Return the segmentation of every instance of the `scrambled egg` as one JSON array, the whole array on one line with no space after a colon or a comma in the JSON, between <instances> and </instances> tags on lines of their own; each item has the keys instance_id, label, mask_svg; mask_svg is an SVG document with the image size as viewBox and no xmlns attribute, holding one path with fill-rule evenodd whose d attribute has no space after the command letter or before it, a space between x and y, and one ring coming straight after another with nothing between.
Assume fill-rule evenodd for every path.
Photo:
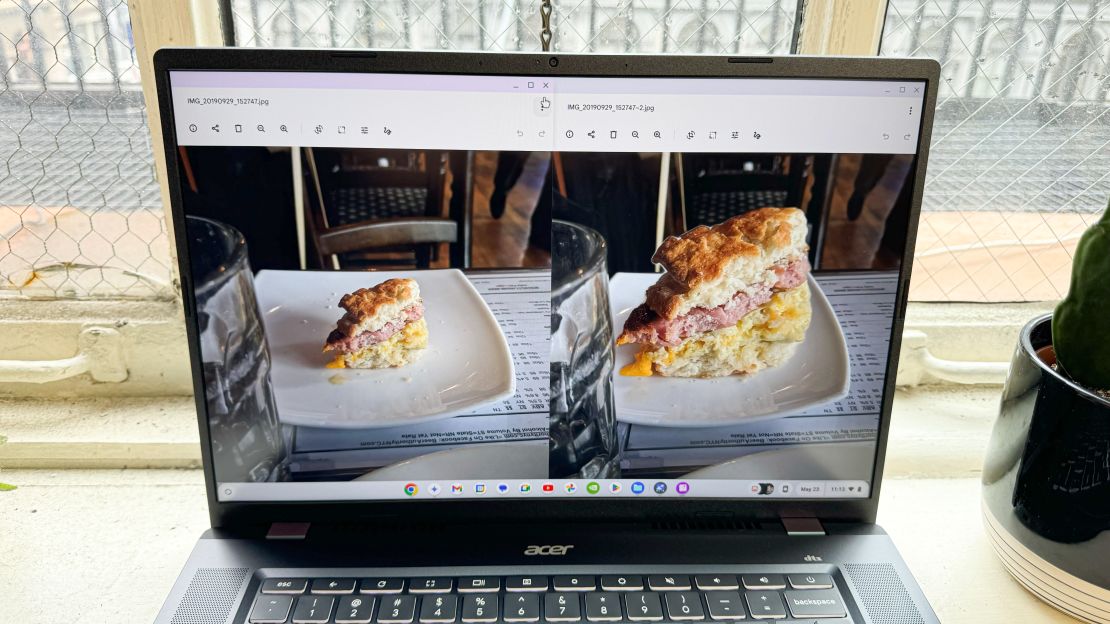
<instances>
[{"instance_id":1,"label":"scrambled egg","mask_svg":"<svg viewBox=\"0 0 1110 624\"><path fill-rule=\"evenodd\" d=\"M402 366L414 361L419 351L428 345L428 331L424 318L407 324L403 329L384 341L370 346L354 353L340 355L326 365L327 368L381 368Z\"/></svg>"},{"instance_id":2,"label":"scrambled egg","mask_svg":"<svg viewBox=\"0 0 1110 624\"><path fill-rule=\"evenodd\" d=\"M674 347L653 348L646 346L635 356L635 360L621 369L621 374L627 376L650 376L661 367L671 367L676 361L717 362L731 366L733 371L752 373L770 363L764 361L776 343L796 343L803 340L811 319L810 293L807 284L803 286L774 294L771 301L741 318L736 325L712 331Z\"/></svg>"}]
</instances>

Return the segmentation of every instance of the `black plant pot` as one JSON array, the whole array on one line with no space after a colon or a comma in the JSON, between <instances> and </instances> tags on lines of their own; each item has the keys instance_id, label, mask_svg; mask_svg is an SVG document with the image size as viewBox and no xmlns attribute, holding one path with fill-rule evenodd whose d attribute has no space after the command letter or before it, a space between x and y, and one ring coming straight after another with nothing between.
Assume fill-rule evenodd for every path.
<instances>
[{"instance_id":1,"label":"black plant pot","mask_svg":"<svg viewBox=\"0 0 1110 624\"><path fill-rule=\"evenodd\" d=\"M1019 336L987 453L983 473L983 509L988 533L1001 559L1019 581L1055 606L1089 621L1110 621L1110 585L1110 485L1110 402L1057 372L1039 352L1051 351L1051 314L1029 321ZM1061 584L1030 583L1030 579L1047 572ZM1098 604L1094 612L1071 609L1078 596L1085 596L1086 610Z\"/></svg>"}]
</instances>

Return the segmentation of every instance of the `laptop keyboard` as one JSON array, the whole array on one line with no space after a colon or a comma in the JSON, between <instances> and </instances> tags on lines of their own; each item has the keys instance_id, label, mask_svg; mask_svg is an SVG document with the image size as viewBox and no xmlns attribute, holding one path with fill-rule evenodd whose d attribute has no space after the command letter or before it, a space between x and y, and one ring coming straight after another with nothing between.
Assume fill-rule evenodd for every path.
<instances>
[{"instance_id":1,"label":"laptop keyboard","mask_svg":"<svg viewBox=\"0 0 1110 624\"><path fill-rule=\"evenodd\" d=\"M608 622L725 622L747 620L847 620L845 603L831 575L815 573L789 574L707 574L691 575L608 575L421 577L333 578L264 578L247 619L252 624L458 624Z\"/></svg>"}]
</instances>

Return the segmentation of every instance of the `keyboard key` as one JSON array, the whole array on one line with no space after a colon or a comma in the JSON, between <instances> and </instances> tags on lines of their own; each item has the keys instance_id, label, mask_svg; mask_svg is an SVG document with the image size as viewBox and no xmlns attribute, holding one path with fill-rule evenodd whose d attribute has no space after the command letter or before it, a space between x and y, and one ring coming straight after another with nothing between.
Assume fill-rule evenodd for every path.
<instances>
[{"instance_id":1,"label":"keyboard key","mask_svg":"<svg viewBox=\"0 0 1110 624\"><path fill-rule=\"evenodd\" d=\"M745 600L754 619L777 619L786 617L786 611L780 594L776 591L749 591L745 593Z\"/></svg>"},{"instance_id":2,"label":"keyboard key","mask_svg":"<svg viewBox=\"0 0 1110 624\"><path fill-rule=\"evenodd\" d=\"M458 587L458 591L464 593L477 593L498 592L500 589L500 577L463 577L459 579Z\"/></svg>"},{"instance_id":3,"label":"keyboard key","mask_svg":"<svg viewBox=\"0 0 1110 624\"><path fill-rule=\"evenodd\" d=\"M347 578L328 578L324 579L316 579L312 581L311 592L318 594L349 594L354 592L356 584L356 580Z\"/></svg>"},{"instance_id":4,"label":"keyboard key","mask_svg":"<svg viewBox=\"0 0 1110 624\"><path fill-rule=\"evenodd\" d=\"M333 596L323 596L312 595L298 597L292 618L293 624L327 624L330 619L336 600Z\"/></svg>"},{"instance_id":5,"label":"keyboard key","mask_svg":"<svg viewBox=\"0 0 1110 624\"><path fill-rule=\"evenodd\" d=\"M786 603L793 618L846 618L846 609L839 593L834 590L803 590L801 591L785 591Z\"/></svg>"},{"instance_id":6,"label":"keyboard key","mask_svg":"<svg viewBox=\"0 0 1110 624\"><path fill-rule=\"evenodd\" d=\"M695 582L698 589L706 591L723 590L735 590L739 588L737 577L733 575L695 575Z\"/></svg>"},{"instance_id":7,"label":"keyboard key","mask_svg":"<svg viewBox=\"0 0 1110 624\"><path fill-rule=\"evenodd\" d=\"M335 624L367 624L371 622L375 598L371 597L353 595L351 596L345 596L340 599L334 620Z\"/></svg>"},{"instance_id":8,"label":"keyboard key","mask_svg":"<svg viewBox=\"0 0 1110 624\"><path fill-rule=\"evenodd\" d=\"M556 576L553 580L554 589L557 591L592 591L596 590L596 582L594 576Z\"/></svg>"},{"instance_id":9,"label":"keyboard key","mask_svg":"<svg viewBox=\"0 0 1110 624\"><path fill-rule=\"evenodd\" d=\"M601 576L601 588L605 591L642 591L644 588L643 578L639 576Z\"/></svg>"},{"instance_id":10,"label":"keyboard key","mask_svg":"<svg viewBox=\"0 0 1110 624\"><path fill-rule=\"evenodd\" d=\"M653 575L648 577L648 585L651 590L660 591L683 591L692 589L689 576L673 575Z\"/></svg>"},{"instance_id":11,"label":"keyboard key","mask_svg":"<svg viewBox=\"0 0 1110 624\"><path fill-rule=\"evenodd\" d=\"M417 596L407 595L394 596L384 597L379 608L376 622L380 624L409 624L414 621L417 600Z\"/></svg>"},{"instance_id":12,"label":"keyboard key","mask_svg":"<svg viewBox=\"0 0 1110 624\"><path fill-rule=\"evenodd\" d=\"M266 594L303 594L307 587L307 579L266 578L261 585L261 593Z\"/></svg>"},{"instance_id":13,"label":"keyboard key","mask_svg":"<svg viewBox=\"0 0 1110 624\"><path fill-rule=\"evenodd\" d=\"M444 624L454 622L457 616L458 599L458 595L436 595L424 597L421 602L419 621L426 624Z\"/></svg>"},{"instance_id":14,"label":"keyboard key","mask_svg":"<svg viewBox=\"0 0 1110 624\"><path fill-rule=\"evenodd\" d=\"M518 594L506 595L505 600L503 619L507 622L535 622L539 620L540 612L539 596L534 593L516 593Z\"/></svg>"},{"instance_id":15,"label":"keyboard key","mask_svg":"<svg viewBox=\"0 0 1110 624\"><path fill-rule=\"evenodd\" d=\"M612 592L592 592L585 595L585 612L587 621L595 622L618 621L622 618L620 602L620 595Z\"/></svg>"},{"instance_id":16,"label":"keyboard key","mask_svg":"<svg viewBox=\"0 0 1110 624\"><path fill-rule=\"evenodd\" d=\"M782 574L768 574L752 575L746 574L741 577L745 589L753 590L764 589L785 589L785 580Z\"/></svg>"},{"instance_id":17,"label":"keyboard key","mask_svg":"<svg viewBox=\"0 0 1110 624\"><path fill-rule=\"evenodd\" d=\"M250 613L249 620L252 624L283 624L287 620L294 598L288 595L259 595L256 599Z\"/></svg>"},{"instance_id":18,"label":"keyboard key","mask_svg":"<svg viewBox=\"0 0 1110 624\"><path fill-rule=\"evenodd\" d=\"M664 617L659 594L642 592L632 592L625 595L625 605L629 620L634 621L661 621Z\"/></svg>"},{"instance_id":19,"label":"keyboard key","mask_svg":"<svg viewBox=\"0 0 1110 624\"><path fill-rule=\"evenodd\" d=\"M386 594L401 593L404 588L404 579L398 578L369 578L361 580L361 593L368 594Z\"/></svg>"},{"instance_id":20,"label":"keyboard key","mask_svg":"<svg viewBox=\"0 0 1110 624\"><path fill-rule=\"evenodd\" d=\"M565 593L550 593L545 596L545 619L550 622L576 622L582 620L582 615L579 594L567 592Z\"/></svg>"},{"instance_id":21,"label":"keyboard key","mask_svg":"<svg viewBox=\"0 0 1110 624\"><path fill-rule=\"evenodd\" d=\"M506 578L505 585L506 592L540 592L548 590L548 578L545 576L512 576Z\"/></svg>"},{"instance_id":22,"label":"keyboard key","mask_svg":"<svg viewBox=\"0 0 1110 624\"><path fill-rule=\"evenodd\" d=\"M463 600L462 615L462 622L467 623L478 623L497 622L499 614L499 599L497 595L489 595L479 594L465 596Z\"/></svg>"},{"instance_id":23,"label":"keyboard key","mask_svg":"<svg viewBox=\"0 0 1110 624\"><path fill-rule=\"evenodd\" d=\"M738 591L713 591L715 592L705 594L709 615L714 620L739 620L745 618L745 611Z\"/></svg>"},{"instance_id":24,"label":"keyboard key","mask_svg":"<svg viewBox=\"0 0 1110 624\"><path fill-rule=\"evenodd\" d=\"M666 603L667 617L671 620L677 621L694 620L704 620L705 616L700 593L691 591L667 593L664 597Z\"/></svg>"},{"instance_id":25,"label":"keyboard key","mask_svg":"<svg viewBox=\"0 0 1110 624\"><path fill-rule=\"evenodd\" d=\"M831 589L833 586L833 581L831 575L827 574L790 574L788 578L790 585L793 589Z\"/></svg>"},{"instance_id":26,"label":"keyboard key","mask_svg":"<svg viewBox=\"0 0 1110 624\"><path fill-rule=\"evenodd\" d=\"M409 593L449 593L453 587L453 579L448 577L417 577L411 579L409 583Z\"/></svg>"}]
</instances>

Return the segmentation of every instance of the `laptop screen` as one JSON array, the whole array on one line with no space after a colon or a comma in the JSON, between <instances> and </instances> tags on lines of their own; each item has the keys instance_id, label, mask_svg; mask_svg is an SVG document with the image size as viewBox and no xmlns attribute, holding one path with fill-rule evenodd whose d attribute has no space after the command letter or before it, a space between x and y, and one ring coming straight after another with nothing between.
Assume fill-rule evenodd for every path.
<instances>
[{"instance_id":1,"label":"laptop screen","mask_svg":"<svg viewBox=\"0 0 1110 624\"><path fill-rule=\"evenodd\" d=\"M769 78L612 78L348 73L171 71L170 80L186 245L182 264L188 311L196 317L196 341L217 492L220 501L433 500L528 498L846 499L870 496L911 212L925 86L924 82Z\"/></svg>"}]
</instances>

